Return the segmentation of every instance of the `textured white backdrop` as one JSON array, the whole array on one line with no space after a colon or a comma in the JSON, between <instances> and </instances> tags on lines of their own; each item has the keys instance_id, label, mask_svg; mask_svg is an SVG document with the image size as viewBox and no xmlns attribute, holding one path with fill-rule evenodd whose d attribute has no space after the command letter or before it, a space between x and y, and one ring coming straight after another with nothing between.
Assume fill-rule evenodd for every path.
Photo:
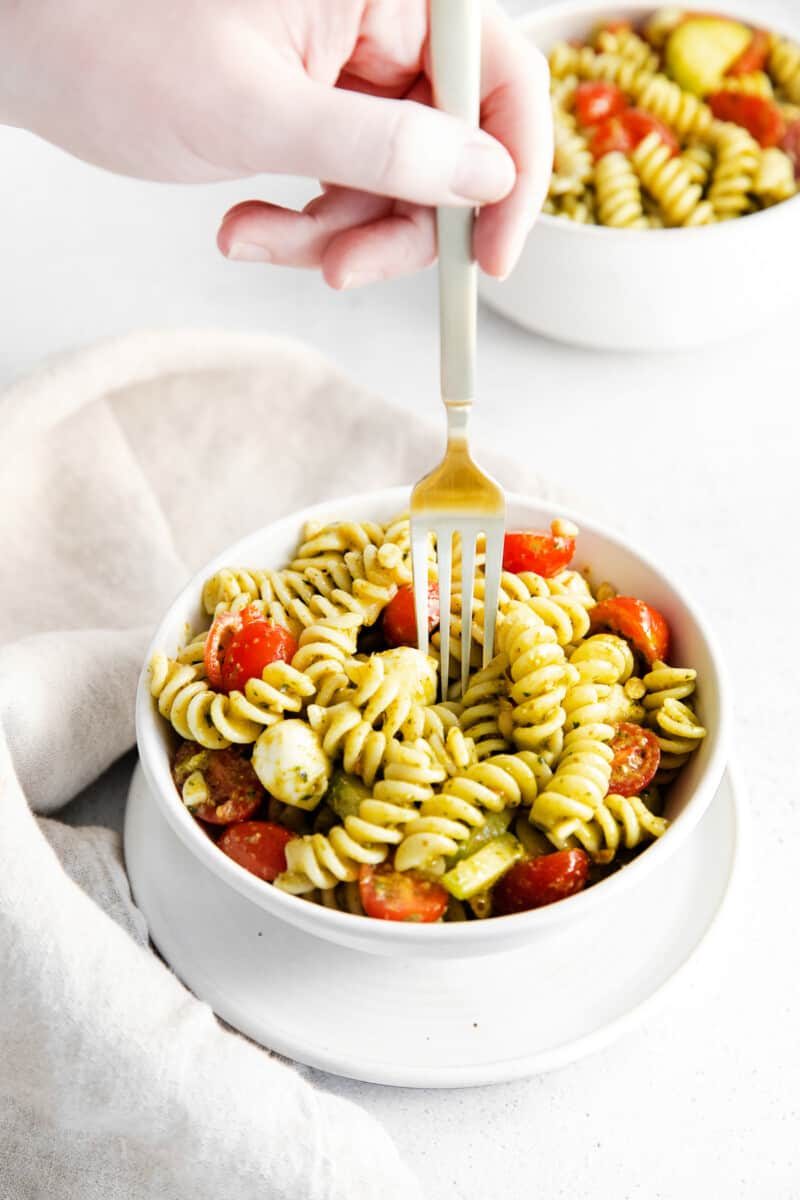
<instances>
[{"instance_id":1,"label":"textured white backdrop","mask_svg":"<svg viewBox=\"0 0 800 1200\"><path fill-rule=\"evenodd\" d=\"M788 313L776 326L735 343L666 356L625 356L576 350L532 337L483 311L481 325L481 403L475 426L485 445L526 455L536 470L601 508L687 582L715 621L730 662L738 721L737 744L754 807L753 886L723 954L715 954L673 998L657 1023L596 1058L538 1080L459 1093L395 1091L322 1077L322 1085L361 1102L389 1125L436 1200L460 1196L504 1200L591 1197L595 1200L698 1200L713 1192L728 1200L800 1197L797 1127L800 1066L796 863L800 860L800 789L795 756L798 700L792 637L800 568L790 526L800 499L800 429L797 416L798 312ZM308 339L371 389L421 412L436 404L435 288L432 274L343 296L331 293L313 276L223 262L213 245L217 219L229 204L252 194L298 204L310 194L307 184L268 179L190 189L118 179L76 162L19 131L0 130L2 261L0 273L0 385L54 351L141 326L222 326L287 333ZM758 0L759 19L800 26L800 0ZM797 241L786 249L786 270L796 269Z\"/></svg>"}]
</instances>

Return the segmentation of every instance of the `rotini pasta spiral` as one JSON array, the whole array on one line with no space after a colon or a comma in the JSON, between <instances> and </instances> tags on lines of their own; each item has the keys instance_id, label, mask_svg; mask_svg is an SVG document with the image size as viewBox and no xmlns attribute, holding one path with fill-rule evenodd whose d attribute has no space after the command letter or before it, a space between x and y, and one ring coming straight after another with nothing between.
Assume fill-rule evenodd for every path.
<instances>
[{"instance_id":1,"label":"rotini pasta spiral","mask_svg":"<svg viewBox=\"0 0 800 1200\"><path fill-rule=\"evenodd\" d=\"M769 75L761 70L756 70L739 75L726 76L724 80L724 91L749 95L755 95L767 99L771 99L775 93Z\"/></svg>"},{"instance_id":2,"label":"rotini pasta spiral","mask_svg":"<svg viewBox=\"0 0 800 1200\"><path fill-rule=\"evenodd\" d=\"M769 59L769 68L775 79L784 91L791 102L800 105L800 46L795 42L779 37L773 37Z\"/></svg>"},{"instance_id":3,"label":"rotini pasta spiral","mask_svg":"<svg viewBox=\"0 0 800 1200\"><path fill-rule=\"evenodd\" d=\"M600 53L613 55L628 60L640 70L653 73L658 69L658 57L644 39L640 37L631 29L610 30L601 28L597 33L595 39L596 48Z\"/></svg>"},{"instance_id":4,"label":"rotini pasta spiral","mask_svg":"<svg viewBox=\"0 0 800 1200\"><path fill-rule=\"evenodd\" d=\"M457 851L459 845L469 837L473 830L483 825L486 811L500 812L507 808L533 804L540 786L548 782L552 773L537 754L530 752L497 755L473 766L462 775L448 780L437 794L422 803L419 816L405 826L403 839L395 854L395 866L398 871L420 868L440 872L444 867L444 860Z\"/></svg>"},{"instance_id":5,"label":"rotini pasta spiral","mask_svg":"<svg viewBox=\"0 0 800 1200\"><path fill-rule=\"evenodd\" d=\"M662 73L647 77L640 77L632 89L639 105L670 126L681 136L707 134L714 120L712 112L708 105L689 92L685 91Z\"/></svg>"},{"instance_id":6,"label":"rotini pasta spiral","mask_svg":"<svg viewBox=\"0 0 800 1200\"><path fill-rule=\"evenodd\" d=\"M521 749L539 750L545 747L550 739L559 732L565 721L563 702L571 676L563 650L559 645L555 632L535 613L523 603L510 604L498 623L497 640L499 650L508 656L510 673L513 682L510 695L513 705L514 742Z\"/></svg>"},{"instance_id":7,"label":"rotini pasta spiral","mask_svg":"<svg viewBox=\"0 0 800 1200\"><path fill-rule=\"evenodd\" d=\"M296 553L296 559L309 559L332 552L344 553L351 550L362 551L370 545L377 547L384 542L384 532L382 526L373 522L354 522L339 521L324 525L307 522L303 532L303 539Z\"/></svg>"},{"instance_id":8,"label":"rotini pasta spiral","mask_svg":"<svg viewBox=\"0 0 800 1200\"><path fill-rule=\"evenodd\" d=\"M768 148L761 151L758 166L753 181L752 192L768 206L789 199L797 193L797 184L795 178L794 164L787 154L777 148Z\"/></svg>"},{"instance_id":9,"label":"rotini pasta spiral","mask_svg":"<svg viewBox=\"0 0 800 1200\"><path fill-rule=\"evenodd\" d=\"M561 847L569 836L577 836L575 822L588 826L606 795L611 775L612 752L607 743L614 734L613 727L598 722L573 729L565 735L562 754L552 778L545 789L535 799L530 812L530 820L544 830L555 845Z\"/></svg>"},{"instance_id":10,"label":"rotini pasta spiral","mask_svg":"<svg viewBox=\"0 0 800 1200\"><path fill-rule=\"evenodd\" d=\"M297 685L298 689L293 697L286 695L284 708L272 707L264 701L264 694L257 686L261 681L249 679L244 692L234 691L227 695L213 691L204 680L198 679L196 670L189 665L176 662L158 651L151 657L150 668L151 677L150 692L157 701L159 710L183 739L197 742L206 749L223 749L232 744L248 744L256 741L263 729L278 722L289 703L302 703L304 685Z\"/></svg>"},{"instance_id":11,"label":"rotini pasta spiral","mask_svg":"<svg viewBox=\"0 0 800 1200\"><path fill-rule=\"evenodd\" d=\"M555 149L554 162L554 172L551 180L550 195L560 197L569 193L578 195L582 193L593 172L593 163L586 139L567 124L557 120L554 126Z\"/></svg>"},{"instance_id":12,"label":"rotini pasta spiral","mask_svg":"<svg viewBox=\"0 0 800 1200\"><path fill-rule=\"evenodd\" d=\"M698 185L704 189L710 178L714 163L714 153L712 148L705 143L695 142L686 147L682 153L681 158L692 183Z\"/></svg>"},{"instance_id":13,"label":"rotini pasta spiral","mask_svg":"<svg viewBox=\"0 0 800 1200\"><path fill-rule=\"evenodd\" d=\"M640 796L626 797L616 794L609 794L597 805L592 821L587 821L576 817L562 822L547 834L550 840L558 849L565 849L577 842L598 863L611 863L620 848L633 849L647 839L660 837L665 831L668 823L663 818L654 814Z\"/></svg>"},{"instance_id":14,"label":"rotini pasta spiral","mask_svg":"<svg viewBox=\"0 0 800 1200\"><path fill-rule=\"evenodd\" d=\"M299 638L298 650L292 660L292 667L306 676L314 686L318 704L325 705L335 703L351 684L345 669L355 652L357 636L361 621L354 613L325 620L321 620L305 628Z\"/></svg>"},{"instance_id":15,"label":"rotini pasta spiral","mask_svg":"<svg viewBox=\"0 0 800 1200\"><path fill-rule=\"evenodd\" d=\"M674 698L666 698L654 712L651 720L661 751L661 763L656 782L662 782L682 766L697 747L707 732L689 706Z\"/></svg>"},{"instance_id":16,"label":"rotini pasta spiral","mask_svg":"<svg viewBox=\"0 0 800 1200\"><path fill-rule=\"evenodd\" d=\"M411 647L403 646L370 656L366 662L351 661L346 667L349 678L356 686L347 693L347 700L362 712L363 719L374 728L379 722L383 731L389 737L394 736L405 724L415 706L432 702L436 695L437 675L435 660Z\"/></svg>"},{"instance_id":17,"label":"rotini pasta spiral","mask_svg":"<svg viewBox=\"0 0 800 1200\"><path fill-rule=\"evenodd\" d=\"M612 83L635 96L639 95L654 77L651 71L628 58L618 54L608 53L600 53L595 56L593 61L587 65L585 72L588 78Z\"/></svg>"},{"instance_id":18,"label":"rotini pasta spiral","mask_svg":"<svg viewBox=\"0 0 800 1200\"><path fill-rule=\"evenodd\" d=\"M610 227L642 229L648 227L644 215L639 180L626 155L619 152L611 152L600 158L595 170L595 181L598 210L601 223Z\"/></svg>"},{"instance_id":19,"label":"rotini pasta spiral","mask_svg":"<svg viewBox=\"0 0 800 1200\"><path fill-rule=\"evenodd\" d=\"M696 673L694 669L673 667L660 660L655 660L651 670L643 677L643 683L646 690L643 700L644 708L649 711L658 710L667 699L684 700L694 693L696 685Z\"/></svg>"},{"instance_id":20,"label":"rotini pasta spiral","mask_svg":"<svg viewBox=\"0 0 800 1200\"><path fill-rule=\"evenodd\" d=\"M556 79L561 79L569 75L580 76L590 79L594 61L596 57L594 50L590 47L576 47L565 41L559 41L552 48L548 56L551 76Z\"/></svg>"},{"instance_id":21,"label":"rotini pasta spiral","mask_svg":"<svg viewBox=\"0 0 800 1200\"><path fill-rule=\"evenodd\" d=\"M509 661L505 654L495 656L486 667L472 676L462 699L462 709L459 719L460 726L474 741L478 758L483 759L502 752L511 748L510 735L513 729L512 706L508 696L510 688L507 676Z\"/></svg>"},{"instance_id":22,"label":"rotini pasta spiral","mask_svg":"<svg viewBox=\"0 0 800 1200\"><path fill-rule=\"evenodd\" d=\"M691 183L689 173L678 155L673 157L669 148L654 131L642 140L632 153L632 161L644 186L659 203L668 223L672 225L689 225L710 220L713 216L710 206L700 203L702 192L699 186Z\"/></svg>"},{"instance_id":23,"label":"rotini pasta spiral","mask_svg":"<svg viewBox=\"0 0 800 1200\"><path fill-rule=\"evenodd\" d=\"M602 633L593 635L580 643L571 654L569 661L577 669L581 681L596 684L604 684L609 685L626 682L632 675L634 666L633 654L628 643L624 639L613 634Z\"/></svg>"},{"instance_id":24,"label":"rotini pasta spiral","mask_svg":"<svg viewBox=\"0 0 800 1200\"><path fill-rule=\"evenodd\" d=\"M730 123L718 122L715 131L717 158L708 195L709 200L718 219L729 219L740 215L749 208L749 196L760 161L760 149L754 138L743 127Z\"/></svg>"}]
</instances>

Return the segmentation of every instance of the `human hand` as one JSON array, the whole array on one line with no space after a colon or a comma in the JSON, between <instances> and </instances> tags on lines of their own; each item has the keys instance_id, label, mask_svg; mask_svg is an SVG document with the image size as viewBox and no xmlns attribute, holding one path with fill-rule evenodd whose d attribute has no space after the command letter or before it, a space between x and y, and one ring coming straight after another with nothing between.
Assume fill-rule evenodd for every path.
<instances>
[{"instance_id":1,"label":"human hand","mask_svg":"<svg viewBox=\"0 0 800 1200\"><path fill-rule=\"evenodd\" d=\"M217 239L228 258L318 268L333 287L352 286L426 267L435 258L434 204L484 205L476 222L474 250L482 269L501 277L510 270L546 192L553 155L546 64L490 0L484 4L481 133L430 107L427 1L419 0L230 0L222 5L200 0L139 0L135 7L122 0L42 0L36 5L10 5L0 16L1 55L0 119L24 126L86 160L118 172L158 180L194 182L239 178L267 171L324 179L323 192L300 213L253 200L227 212Z\"/></svg>"}]
</instances>

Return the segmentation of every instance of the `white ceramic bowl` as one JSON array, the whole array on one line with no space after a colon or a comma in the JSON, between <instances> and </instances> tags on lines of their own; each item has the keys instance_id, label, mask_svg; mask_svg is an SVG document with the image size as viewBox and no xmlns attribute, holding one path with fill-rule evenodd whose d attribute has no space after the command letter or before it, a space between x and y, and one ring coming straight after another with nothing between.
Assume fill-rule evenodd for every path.
<instances>
[{"instance_id":1,"label":"white ceramic bowl","mask_svg":"<svg viewBox=\"0 0 800 1200\"><path fill-rule=\"evenodd\" d=\"M734 336L768 322L777 311L800 300L800 273L790 265L800 236L800 199L800 195L762 212L704 228L632 231L589 226L542 214L530 234L517 267L504 283L482 276L481 297L495 310L532 330L560 340L603 349L655 350L695 345ZM521 19L522 29L545 53L560 39L587 36L602 18L627 18L638 21L659 6L627 0L577 0L541 9ZM757 4L743 5L732 0L718 6L721 11L761 25Z\"/></svg>"},{"instance_id":2,"label":"white ceramic bowl","mask_svg":"<svg viewBox=\"0 0 800 1200\"><path fill-rule=\"evenodd\" d=\"M671 791L667 812L671 822L668 832L624 869L583 892L551 906L526 913L484 921L431 925L383 922L329 910L284 893L250 874L223 854L204 833L183 805L171 778L169 760L173 740L169 726L158 713L149 692L146 663L139 684L136 713L137 734L142 767L159 807L186 846L206 867L257 908L318 937L372 953L403 956L462 957L506 951L552 934L601 910L605 902L627 888L635 904L636 884L649 873L661 869L668 884L668 862L704 813L719 784L725 764L727 702L720 657L708 627L688 598L651 562L628 544L581 516L541 502L513 495L508 497L509 527L547 527L554 516L573 518L581 529L576 566L591 564L596 577L611 579L620 590L645 598L665 614L673 631L675 661L698 668L698 706L709 733ZM156 631L146 660L156 648L172 653L189 627L202 628L200 597L204 579L224 565L280 566L290 559L305 520L321 518L387 521L408 504L408 488L391 488L311 507L251 534L210 561L179 594Z\"/></svg>"}]
</instances>

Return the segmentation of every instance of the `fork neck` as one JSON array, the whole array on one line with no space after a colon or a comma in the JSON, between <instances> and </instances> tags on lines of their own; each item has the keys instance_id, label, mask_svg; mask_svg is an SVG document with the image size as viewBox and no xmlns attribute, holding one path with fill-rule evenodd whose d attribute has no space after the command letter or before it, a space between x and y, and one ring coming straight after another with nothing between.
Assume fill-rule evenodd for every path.
<instances>
[{"instance_id":1,"label":"fork neck","mask_svg":"<svg viewBox=\"0 0 800 1200\"><path fill-rule=\"evenodd\" d=\"M456 403L445 400L445 405L447 416L447 437L448 447L466 448L468 443L469 425L472 407L471 402Z\"/></svg>"}]
</instances>

